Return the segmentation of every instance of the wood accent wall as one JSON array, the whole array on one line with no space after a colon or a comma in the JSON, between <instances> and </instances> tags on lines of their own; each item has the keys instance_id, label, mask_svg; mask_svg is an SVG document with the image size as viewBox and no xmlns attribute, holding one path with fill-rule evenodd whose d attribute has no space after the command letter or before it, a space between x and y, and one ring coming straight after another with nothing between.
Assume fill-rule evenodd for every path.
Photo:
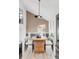
<instances>
[{"instance_id":1,"label":"wood accent wall","mask_svg":"<svg viewBox=\"0 0 79 59\"><path fill-rule=\"evenodd\" d=\"M35 16L31 13L27 11L27 20L26 31L29 32L37 32L37 26L43 24L47 25L46 26L46 28L45 32L48 32L49 30L49 22L47 20L35 18Z\"/></svg>"}]
</instances>

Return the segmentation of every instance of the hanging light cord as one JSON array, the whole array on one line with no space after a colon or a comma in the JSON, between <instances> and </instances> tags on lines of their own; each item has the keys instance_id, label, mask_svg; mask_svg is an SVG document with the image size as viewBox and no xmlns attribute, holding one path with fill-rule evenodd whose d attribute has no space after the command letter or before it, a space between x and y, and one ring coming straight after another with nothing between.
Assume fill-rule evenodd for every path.
<instances>
[{"instance_id":1,"label":"hanging light cord","mask_svg":"<svg viewBox=\"0 0 79 59\"><path fill-rule=\"evenodd\" d=\"M40 16L40 0L39 1L39 7L38 11L39 15L37 16Z\"/></svg>"}]
</instances>

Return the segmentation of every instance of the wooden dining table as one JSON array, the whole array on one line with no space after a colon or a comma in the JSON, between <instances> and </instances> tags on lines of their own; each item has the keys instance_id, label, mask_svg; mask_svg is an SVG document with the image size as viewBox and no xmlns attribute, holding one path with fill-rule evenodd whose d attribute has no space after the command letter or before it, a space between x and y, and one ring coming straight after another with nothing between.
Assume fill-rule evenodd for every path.
<instances>
[{"instance_id":1,"label":"wooden dining table","mask_svg":"<svg viewBox=\"0 0 79 59\"><path fill-rule=\"evenodd\" d=\"M32 41L34 49L33 50L34 52L39 53L45 52L45 45L47 38L33 38L32 40L34 41Z\"/></svg>"}]
</instances>

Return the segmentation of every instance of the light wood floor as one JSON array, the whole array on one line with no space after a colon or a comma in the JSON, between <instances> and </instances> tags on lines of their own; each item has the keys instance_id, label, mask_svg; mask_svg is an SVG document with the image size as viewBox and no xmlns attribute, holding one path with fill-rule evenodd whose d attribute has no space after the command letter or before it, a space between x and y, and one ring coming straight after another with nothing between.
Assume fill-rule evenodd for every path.
<instances>
[{"instance_id":1,"label":"light wood floor","mask_svg":"<svg viewBox=\"0 0 79 59\"><path fill-rule=\"evenodd\" d=\"M36 53L32 52L32 47L30 45L27 50L25 52L23 57L21 58L24 59L55 59L53 52L51 48L51 46L47 46L46 48L46 52L42 53Z\"/></svg>"}]
</instances>

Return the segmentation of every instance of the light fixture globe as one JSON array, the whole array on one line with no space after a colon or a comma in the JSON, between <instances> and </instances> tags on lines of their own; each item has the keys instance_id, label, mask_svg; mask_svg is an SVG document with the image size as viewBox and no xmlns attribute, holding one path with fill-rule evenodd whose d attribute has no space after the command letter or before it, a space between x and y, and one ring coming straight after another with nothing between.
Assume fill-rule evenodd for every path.
<instances>
[{"instance_id":1,"label":"light fixture globe","mask_svg":"<svg viewBox=\"0 0 79 59\"><path fill-rule=\"evenodd\" d=\"M42 19L42 16L38 15L35 15L35 18Z\"/></svg>"}]
</instances>

